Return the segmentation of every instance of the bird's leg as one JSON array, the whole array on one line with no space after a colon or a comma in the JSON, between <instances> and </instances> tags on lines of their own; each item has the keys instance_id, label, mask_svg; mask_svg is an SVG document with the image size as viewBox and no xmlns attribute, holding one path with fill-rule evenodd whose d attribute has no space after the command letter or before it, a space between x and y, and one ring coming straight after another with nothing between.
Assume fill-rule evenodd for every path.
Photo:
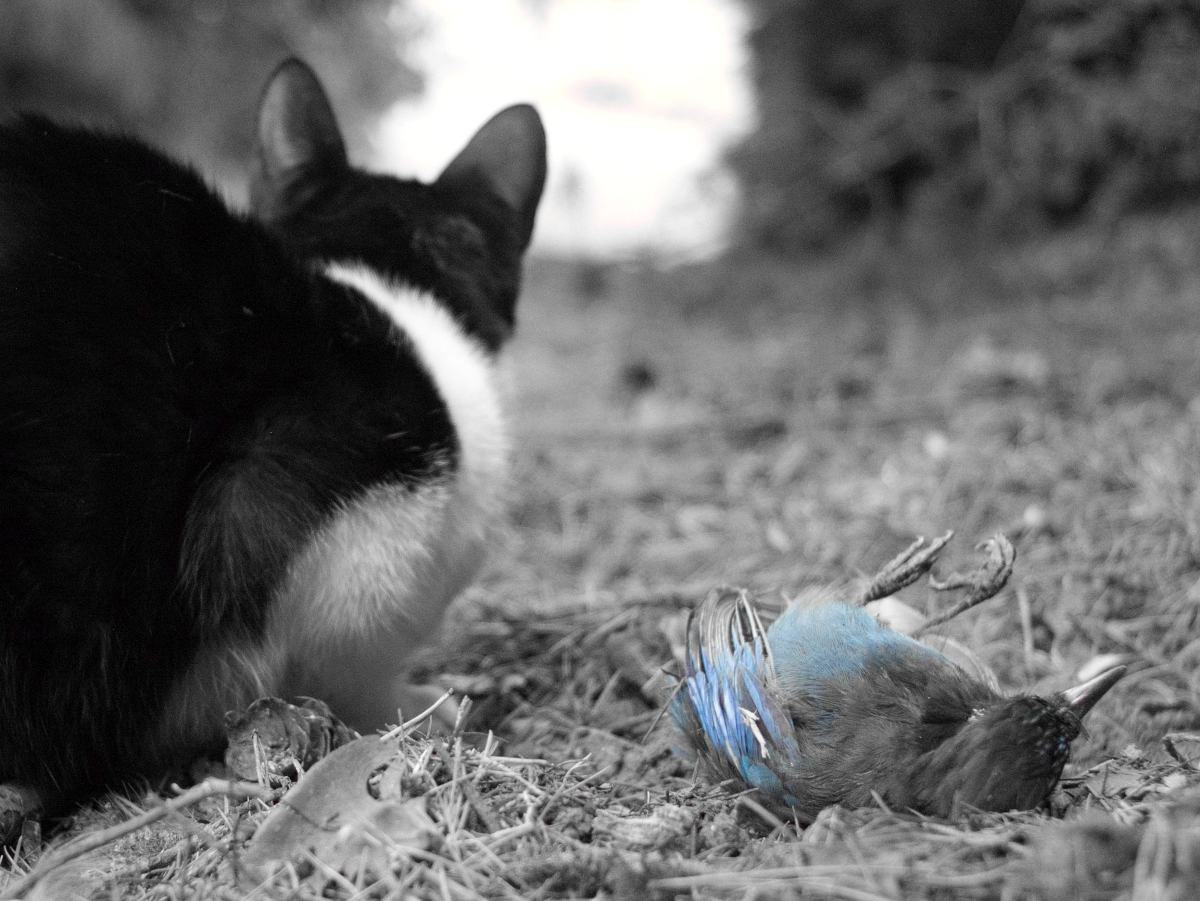
<instances>
[{"instance_id":1,"label":"bird's leg","mask_svg":"<svg viewBox=\"0 0 1200 901\"><path fill-rule=\"evenodd\" d=\"M1013 544L1002 534L998 534L979 545L977 549L987 551L987 559L978 569L966 575L955 573L941 581L931 574L928 584L936 591L967 590L966 596L948 610L928 620L913 636L915 638L928 629L946 622L965 611L994 596L1005 586L1014 566L1016 554Z\"/></svg>"},{"instance_id":2,"label":"bird's leg","mask_svg":"<svg viewBox=\"0 0 1200 901\"><path fill-rule=\"evenodd\" d=\"M936 560L938 554L953 536L953 532L949 531L944 535L926 544L925 537L919 537L903 552L891 561L874 576L855 601L858 606L863 606L874 601L889 597L912 584L928 572Z\"/></svg>"}]
</instances>

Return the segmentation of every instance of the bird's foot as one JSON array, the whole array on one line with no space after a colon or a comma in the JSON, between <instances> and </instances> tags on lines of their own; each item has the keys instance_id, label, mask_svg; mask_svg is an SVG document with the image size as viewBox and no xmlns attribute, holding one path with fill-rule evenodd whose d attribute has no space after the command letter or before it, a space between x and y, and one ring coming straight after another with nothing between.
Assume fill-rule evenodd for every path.
<instances>
[{"instance_id":1,"label":"bird's foot","mask_svg":"<svg viewBox=\"0 0 1200 901\"><path fill-rule=\"evenodd\" d=\"M858 597L856 602L858 606L863 606L874 601L889 597L915 582L929 571L936 561L938 555L955 533L949 530L946 534L927 543L925 537L919 537L904 551L890 562L872 578L867 586Z\"/></svg>"},{"instance_id":2,"label":"bird's foot","mask_svg":"<svg viewBox=\"0 0 1200 901\"><path fill-rule=\"evenodd\" d=\"M987 553L987 559L979 568L967 574L955 573L941 580L931 574L929 581L930 587L937 591L967 590L966 596L948 610L927 620L920 632L944 623L996 595L1005 585L1012 572L1017 554L1012 544L1003 534L998 533L977 547Z\"/></svg>"}]
</instances>

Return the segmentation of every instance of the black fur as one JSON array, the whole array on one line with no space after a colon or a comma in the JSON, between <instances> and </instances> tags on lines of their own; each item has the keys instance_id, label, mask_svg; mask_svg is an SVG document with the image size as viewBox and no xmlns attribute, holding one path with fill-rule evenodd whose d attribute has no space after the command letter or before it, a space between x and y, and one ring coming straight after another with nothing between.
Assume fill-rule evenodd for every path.
<instances>
[{"instance_id":1,"label":"black fur","mask_svg":"<svg viewBox=\"0 0 1200 901\"><path fill-rule=\"evenodd\" d=\"M0 129L0 780L30 784L48 800L67 798L172 764L196 748L159 747L150 739L171 686L202 648L261 637L270 598L292 555L339 504L380 483L423 484L456 466L457 443L447 409L419 360L389 337L392 324L359 294L318 274L317 260L361 260L401 281L433 291L492 350L512 331L520 265L533 217L490 188L486 169L427 186L350 169L335 131L317 130L331 152L302 155L302 166L265 173L261 146L254 201L263 222L230 212L193 172L133 139L101 135L26 116ZM271 83L317 84L304 65L291 61ZM291 122L290 133L303 135L310 124Z\"/></svg>"}]
</instances>

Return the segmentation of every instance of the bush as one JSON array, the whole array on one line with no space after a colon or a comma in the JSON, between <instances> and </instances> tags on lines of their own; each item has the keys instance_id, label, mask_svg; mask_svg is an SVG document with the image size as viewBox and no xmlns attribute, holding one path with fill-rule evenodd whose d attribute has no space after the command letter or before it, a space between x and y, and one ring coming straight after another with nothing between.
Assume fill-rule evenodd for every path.
<instances>
[{"instance_id":1,"label":"bush","mask_svg":"<svg viewBox=\"0 0 1200 901\"><path fill-rule=\"evenodd\" d=\"M818 0L747 0L756 15L750 41L761 124L728 158L743 187L742 231L752 245L785 254L833 243L874 216L911 215L916 209L1009 232L1043 228L1089 215L1109 217L1123 211L1193 199L1200 187L1200 5L1192 0L1030 0L1026 3L924 0L852 0L840 13Z\"/></svg>"}]
</instances>

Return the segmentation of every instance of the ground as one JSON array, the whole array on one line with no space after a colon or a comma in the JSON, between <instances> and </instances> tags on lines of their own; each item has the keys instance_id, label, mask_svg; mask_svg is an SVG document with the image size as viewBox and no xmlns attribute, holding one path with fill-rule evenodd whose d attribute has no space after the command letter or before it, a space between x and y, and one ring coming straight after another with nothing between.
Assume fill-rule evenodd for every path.
<instances>
[{"instance_id":1,"label":"ground","mask_svg":"<svg viewBox=\"0 0 1200 901\"><path fill-rule=\"evenodd\" d=\"M1194 759L1200 759L1196 664L1200 646L1200 276L1194 212L1080 230L1016 249L983 251L876 240L807 267L741 260L664 272L650 260L617 266L534 260L510 362L517 471L511 525L479 582L453 610L442 644L422 658L418 673L475 698L461 741L404 744L409 778L438 786L427 803L439 840L423 850L392 849L386 861L349 879L321 873L252 892L236 878L239 850L273 801L203 801L189 817L118 839L88 864L86 883L97 897L380 897L479 898L637 897L1032 898L1189 898L1200 882L1200 807ZM669 752L670 728L657 722L685 611L718 584L745 586L776 607L807 586L869 575L913 540L951 529L957 536L943 557L942 571L974 567L977 542L1003 531L1017 547L1016 570L1003 593L945 627L989 663L1008 690L1063 688L1099 654L1126 662L1131 672L1092 713L1061 790L1047 811L932 821L885 809L829 811L803 830L725 789L695 782L691 768ZM915 585L902 598L929 611L945 601ZM126 815L119 801L109 801L105 824Z\"/></svg>"}]
</instances>

